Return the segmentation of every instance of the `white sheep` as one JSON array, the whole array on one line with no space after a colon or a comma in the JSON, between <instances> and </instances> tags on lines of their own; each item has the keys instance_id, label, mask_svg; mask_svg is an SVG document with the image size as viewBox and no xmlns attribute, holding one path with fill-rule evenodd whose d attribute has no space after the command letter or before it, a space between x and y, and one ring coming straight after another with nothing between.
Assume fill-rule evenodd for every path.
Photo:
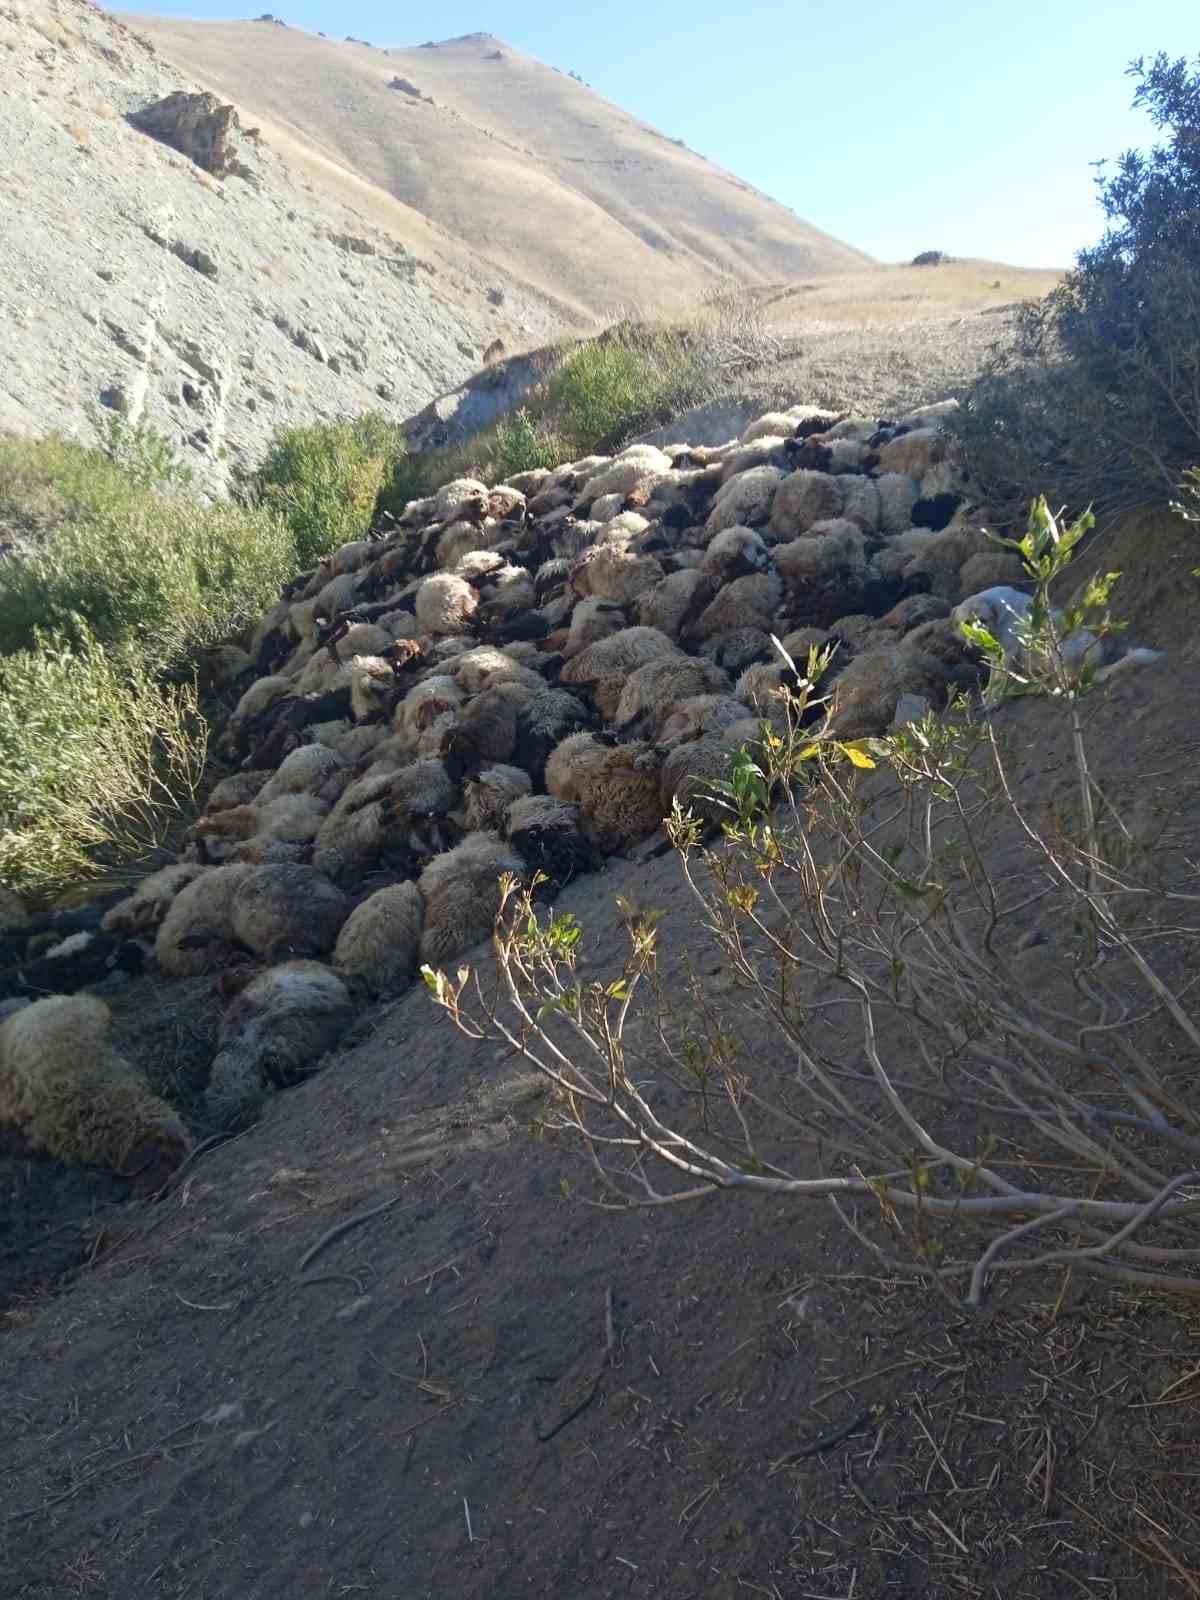
<instances>
[{"instance_id":1,"label":"white sheep","mask_svg":"<svg viewBox=\"0 0 1200 1600\"><path fill-rule=\"evenodd\" d=\"M230 923L236 941L269 960L321 955L331 949L350 910L349 902L329 878L311 866L289 863L262 865L245 874L235 888L230 907Z\"/></svg>"},{"instance_id":2,"label":"white sheep","mask_svg":"<svg viewBox=\"0 0 1200 1600\"><path fill-rule=\"evenodd\" d=\"M30 1146L71 1164L99 1165L136 1178L142 1190L156 1190L184 1159L191 1145L188 1133L175 1111L150 1088L143 1075L112 1047L110 1012L103 1000L86 994L49 997L21 1007L0 1021L0 1124L14 1128Z\"/></svg>"},{"instance_id":3,"label":"white sheep","mask_svg":"<svg viewBox=\"0 0 1200 1600\"><path fill-rule=\"evenodd\" d=\"M770 464L750 468L727 481L717 492L705 524L706 531L711 535L738 526L764 525L773 518L773 506L781 485L787 480L787 474L781 469Z\"/></svg>"},{"instance_id":4,"label":"white sheep","mask_svg":"<svg viewBox=\"0 0 1200 1600\"><path fill-rule=\"evenodd\" d=\"M468 832L499 830L506 811L514 801L528 795L532 788L532 779L523 769L511 765L498 764L482 769L477 777L464 784L464 820Z\"/></svg>"},{"instance_id":5,"label":"white sheep","mask_svg":"<svg viewBox=\"0 0 1200 1600\"><path fill-rule=\"evenodd\" d=\"M393 996L403 992L415 974L420 951L424 904L417 884L411 881L384 887L362 902L351 914L340 931L333 957L334 969L347 978L359 980L376 996Z\"/></svg>"},{"instance_id":6,"label":"white sheep","mask_svg":"<svg viewBox=\"0 0 1200 1600\"><path fill-rule=\"evenodd\" d=\"M588 733L582 731L567 738L553 750L546 764L545 781L547 791L555 798L579 805L584 830L602 849L623 849L654 832L662 821L658 779L659 758L653 746L639 742L615 745L604 744Z\"/></svg>"},{"instance_id":7,"label":"white sheep","mask_svg":"<svg viewBox=\"0 0 1200 1600\"><path fill-rule=\"evenodd\" d=\"M505 872L519 877L527 874L524 860L493 831L469 834L456 848L435 857L424 869L418 883L425 911L420 950L421 962L435 966L455 959L490 936L500 904L500 878Z\"/></svg>"},{"instance_id":8,"label":"white sheep","mask_svg":"<svg viewBox=\"0 0 1200 1600\"><path fill-rule=\"evenodd\" d=\"M772 533L781 538L792 539L810 530L815 523L842 516L848 479L806 469L801 469L783 478L774 491L769 525Z\"/></svg>"},{"instance_id":9,"label":"white sheep","mask_svg":"<svg viewBox=\"0 0 1200 1600\"><path fill-rule=\"evenodd\" d=\"M678 640L684 624L693 613L702 587L707 594L707 580L702 579L699 568L685 568L667 575L658 585L640 595L637 610L638 623L659 631L670 640ZM607 631L618 631L627 624L618 610L613 626ZM572 634L575 629L575 619L589 602L581 602L572 617ZM568 640L567 656L573 653Z\"/></svg>"},{"instance_id":10,"label":"white sheep","mask_svg":"<svg viewBox=\"0 0 1200 1600\"><path fill-rule=\"evenodd\" d=\"M261 974L236 995L221 1022L217 1051L210 1072L205 1101L213 1118L225 1127L241 1124L257 1113L268 1088L284 1088L300 1080L338 1040L352 1014L351 997L342 979L328 967L312 960L297 960L284 963Z\"/></svg>"},{"instance_id":11,"label":"white sheep","mask_svg":"<svg viewBox=\"0 0 1200 1600\"><path fill-rule=\"evenodd\" d=\"M463 579L448 573L438 573L424 580L416 592L415 613L418 622L424 630L436 636L454 636L468 632L473 624L479 605L479 597L475 589Z\"/></svg>"},{"instance_id":12,"label":"white sheep","mask_svg":"<svg viewBox=\"0 0 1200 1600\"><path fill-rule=\"evenodd\" d=\"M211 869L185 886L176 896L158 930L154 952L159 965L172 976L190 976L219 968L228 958L233 948L232 905L234 895L240 883L254 869L246 864L232 864Z\"/></svg>"},{"instance_id":13,"label":"white sheep","mask_svg":"<svg viewBox=\"0 0 1200 1600\"><path fill-rule=\"evenodd\" d=\"M175 898L185 887L208 870L200 864L178 863L160 869L139 882L132 894L109 909L101 919L102 931L134 935L158 928Z\"/></svg>"},{"instance_id":14,"label":"white sheep","mask_svg":"<svg viewBox=\"0 0 1200 1600\"><path fill-rule=\"evenodd\" d=\"M256 803L268 802L282 795L316 791L328 777L348 764L336 751L320 743L301 746L286 756L272 777L264 784L256 797Z\"/></svg>"},{"instance_id":15,"label":"white sheep","mask_svg":"<svg viewBox=\"0 0 1200 1600\"><path fill-rule=\"evenodd\" d=\"M976 622L986 629L1002 646L1002 662L990 677L984 699L993 704L1002 697L1008 671L1025 672L1028 668L1033 597L1011 587L997 586L966 598L952 610L953 623ZM1163 658L1163 651L1126 647L1116 634L1101 635L1084 626L1062 637L1063 613L1055 609L1052 622L1060 634L1059 646L1064 664L1075 677L1089 666L1096 666L1095 681L1101 682L1128 668L1153 664Z\"/></svg>"},{"instance_id":16,"label":"white sheep","mask_svg":"<svg viewBox=\"0 0 1200 1600\"><path fill-rule=\"evenodd\" d=\"M768 632L773 628L775 616L784 596L784 586L779 573L773 569L737 578L724 584L696 620L683 630L685 639L702 641L731 630L749 628Z\"/></svg>"},{"instance_id":17,"label":"white sheep","mask_svg":"<svg viewBox=\"0 0 1200 1600\"><path fill-rule=\"evenodd\" d=\"M654 740L677 703L701 694L729 691L730 685L727 675L709 662L685 656L659 658L635 670L626 681L613 720L622 737L642 737Z\"/></svg>"}]
</instances>

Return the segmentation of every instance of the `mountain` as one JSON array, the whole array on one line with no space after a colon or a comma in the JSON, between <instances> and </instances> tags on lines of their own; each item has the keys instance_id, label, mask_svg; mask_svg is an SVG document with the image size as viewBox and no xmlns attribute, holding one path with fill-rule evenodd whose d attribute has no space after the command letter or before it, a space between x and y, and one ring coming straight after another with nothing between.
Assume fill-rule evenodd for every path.
<instances>
[{"instance_id":1,"label":"mountain","mask_svg":"<svg viewBox=\"0 0 1200 1600\"><path fill-rule=\"evenodd\" d=\"M141 112L167 95L197 87L137 32L82 0L13 0L0 11L0 428L90 434L87 412L98 404L150 422L176 445L202 481L219 489L235 464L256 462L275 427L381 408L403 419L477 370L498 337L509 347L543 345L563 330L565 309L507 275L478 241L459 241L410 208L351 182L338 189L317 184L279 147L246 130L233 134L230 170L215 173L135 124Z\"/></svg>"},{"instance_id":2,"label":"mountain","mask_svg":"<svg viewBox=\"0 0 1200 1600\"><path fill-rule=\"evenodd\" d=\"M320 187L363 206L369 193L408 207L587 322L628 313L673 310L700 297L725 275L747 284L775 283L863 267L870 258L828 235L743 181L598 95L581 82L482 32L413 48L378 48L359 41L336 42L274 21L198 22L137 17L125 19L189 76L229 100Z\"/></svg>"}]
</instances>

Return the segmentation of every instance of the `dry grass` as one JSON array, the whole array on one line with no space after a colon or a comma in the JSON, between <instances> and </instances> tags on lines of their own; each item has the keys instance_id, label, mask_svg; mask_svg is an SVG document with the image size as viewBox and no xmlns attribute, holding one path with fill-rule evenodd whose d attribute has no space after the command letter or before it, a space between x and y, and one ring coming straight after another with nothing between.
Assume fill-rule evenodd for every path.
<instances>
[{"instance_id":1,"label":"dry grass","mask_svg":"<svg viewBox=\"0 0 1200 1600\"><path fill-rule=\"evenodd\" d=\"M397 196L399 221L406 208L481 254L578 316L608 320L630 301L662 315L703 297L718 274L765 286L816 272L855 270L867 259L688 150L682 149L570 79L503 45L503 60L492 59L498 42L483 35L445 42L434 50L402 49L381 53L251 22L200 22L139 18L137 26L191 77L231 98L289 160L307 150L306 177L347 201L356 187L366 200ZM402 97L388 87L393 74L408 78L437 105L422 104L418 117L400 113ZM396 229L408 247L428 254L427 243L404 224Z\"/></svg>"},{"instance_id":2,"label":"dry grass","mask_svg":"<svg viewBox=\"0 0 1200 1600\"><path fill-rule=\"evenodd\" d=\"M774 323L848 324L857 327L903 323L972 312L991 311L1028 299L1041 299L1062 280L1061 270L1017 268L989 261L967 259L933 267L881 266L859 272L816 278L763 293L762 313Z\"/></svg>"}]
</instances>

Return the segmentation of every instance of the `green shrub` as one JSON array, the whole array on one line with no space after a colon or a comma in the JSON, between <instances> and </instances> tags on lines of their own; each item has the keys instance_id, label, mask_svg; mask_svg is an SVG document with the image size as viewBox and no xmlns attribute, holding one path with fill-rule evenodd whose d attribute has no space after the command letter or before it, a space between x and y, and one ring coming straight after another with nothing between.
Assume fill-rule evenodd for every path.
<instances>
[{"instance_id":1,"label":"green shrub","mask_svg":"<svg viewBox=\"0 0 1200 1600\"><path fill-rule=\"evenodd\" d=\"M614 450L633 434L669 418L704 398L709 389L700 348L684 334L651 330L626 324L617 327L604 337L575 347L551 377L540 413L546 423L575 452Z\"/></svg>"},{"instance_id":2,"label":"green shrub","mask_svg":"<svg viewBox=\"0 0 1200 1600\"><path fill-rule=\"evenodd\" d=\"M190 485L193 479L192 469L179 461L169 440L151 425L143 421L131 423L125 414L95 407L91 414L97 437L97 448L109 460L122 469L126 477L139 487L148 488Z\"/></svg>"},{"instance_id":3,"label":"green shrub","mask_svg":"<svg viewBox=\"0 0 1200 1600\"><path fill-rule=\"evenodd\" d=\"M1036 477L1050 484L1054 500L1092 500L1108 511L1161 502L1174 491L1180 472L1200 458L1200 230L1200 65L1159 55L1149 64L1139 59L1128 69L1138 84L1133 104L1146 111L1167 140L1146 154L1128 151L1096 180L1109 227L1097 246L1079 252L1075 268L1044 302L1022 308L1012 344L997 351L967 397L958 423L970 464L994 503L1014 509Z\"/></svg>"},{"instance_id":4,"label":"green shrub","mask_svg":"<svg viewBox=\"0 0 1200 1600\"><path fill-rule=\"evenodd\" d=\"M0 654L32 649L39 633L80 645L88 636L112 645L133 644L148 668L168 669L187 659L196 649L218 641L263 611L297 563L291 537L283 523L270 512L204 502L181 493L158 493L104 453L53 436L38 440L0 437L0 529L8 529L18 549L0 559Z\"/></svg>"},{"instance_id":5,"label":"green shrub","mask_svg":"<svg viewBox=\"0 0 1200 1600\"><path fill-rule=\"evenodd\" d=\"M543 425L534 420L525 408L501 419L496 426L487 461L488 472L498 483L521 472L554 468L569 459L571 452L567 443Z\"/></svg>"},{"instance_id":6,"label":"green shrub","mask_svg":"<svg viewBox=\"0 0 1200 1600\"><path fill-rule=\"evenodd\" d=\"M178 815L180 802L193 794L203 769L206 743L193 685L162 685L132 650L106 652L95 639L84 637L75 649L38 637L33 649L0 658L0 882L26 896L43 897L95 869L97 856L112 859L136 855L160 841Z\"/></svg>"},{"instance_id":7,"label":"green shrub","mask_svg":"<svg viewBox=\"0 0 1200 1600\"><path fill-rule=\"evenodd\" d=\"M331 548L366 536L382 494L387 510L396 496L390 485L394 466L405 455L405 442L400 427L374 411L344 422L281 429L274 435L265 458L251 480L251 496L283 517L293 536L299 566L306 569Z\"/></svg>"}]
</instances>

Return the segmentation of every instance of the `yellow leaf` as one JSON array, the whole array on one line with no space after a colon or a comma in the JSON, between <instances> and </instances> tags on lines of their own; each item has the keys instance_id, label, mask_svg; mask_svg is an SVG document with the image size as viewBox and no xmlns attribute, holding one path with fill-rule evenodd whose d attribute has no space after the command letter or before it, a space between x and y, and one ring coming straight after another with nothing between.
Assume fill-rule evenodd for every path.
<instances>
[{"instance_id":1,"label":"yellow leaf","mask_svg":"<svg viewBox=\"0 0 1200 1600\"><path fill-rule=\"evenodd\" d=\"M842 748L849 759L854 766L861 769L872 769L876 768L876 762L862 749L861 745L850 743L842 744Z\"/></svg>"}]
</instances>

